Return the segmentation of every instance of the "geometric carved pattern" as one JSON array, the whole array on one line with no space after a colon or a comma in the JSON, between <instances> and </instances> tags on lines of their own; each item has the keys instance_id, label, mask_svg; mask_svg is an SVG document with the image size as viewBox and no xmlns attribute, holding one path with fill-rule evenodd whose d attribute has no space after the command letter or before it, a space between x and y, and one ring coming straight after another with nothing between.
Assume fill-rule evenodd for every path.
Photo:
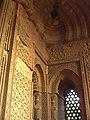
<instances>
[{"instance_id":1,"label":"geometric carved pattern","mask_svg":"<svg viewBox=\"0 0 90 120\"><path fill-rule=\"evenodd\" d=\"M65 105L66 103L65 107L66 111L66 116L67 120L81 120L80 109L80 105L79 100L80 100L77 94L78 93L74 91L76 90L71 90L73 89L69 90L70 91L66 94L65 99Z\"/></svg>"},{"instance_id":2,"label":"geometric carved pattern","mask_svg":"<svg viewBox=\"0 0 90 120\"><path fill-rule=\"evenodd\" d=\"M65 45L63 45L63 44L59 46L59 45L52 46L48 49L49 55L49 61L51 62L57 60L62 60L60 61L65 60L72 60L78 58L80 58L81 54L83 54L83 51L84 53L87 49L87 46L85 42L76 42L72 43L69 43Z\"/></svg>"},{"instance_id":3,"label":"geometric carved pattern","mask_svg":"<svg viewBox=\"0 0 90 120\"><path fill-rule=\"evenodd\" d=\"M18 65L20 64L16 65L16 67L14 73L13 85L12 92L11 108L11 118L9 119L14 120L29 120L30 118L30 93L31 95L30 86L30 80L28 76L24 75L26 73L24 73L18 69ZM27 68L27 70L28 70L27 66L25 69ZM25 64L24 62L22 65L22 67L24 63Z\"/></svg>"},{"instance_id":4,"label":"geometric carved pattern","mask_svg":"<svg viewBox=\"0 0 90 120\"><path fill-rule=\"evenodd\" d=\"M17 54L18 57L22 59L24 63L26 63L30 68L32 65L32 58L30 54L30 52L27 46L26 46L21 42L23 41L18 40Z\"/></svg>"},{"instance_id":5,"label":"geometric carved pattern","mask_svg":"<svg viewBox=\"0 0 90 120\"><path fill-rule=\"evenodd\" d=\"M57 95L56 94L52 94L51 97L51 120L57 120Z\"/></svg>"},{"instance_id":6,"label":"geometric carved pattern","mask_svg":"<svg viewBox=\"0 0 90 120\"><path fill-rule=\"evenodd\" d=\"M47 94L43 92L42 95L42 120L47 120L48 119L47 116Z\"/></svg>"}]
</instances>

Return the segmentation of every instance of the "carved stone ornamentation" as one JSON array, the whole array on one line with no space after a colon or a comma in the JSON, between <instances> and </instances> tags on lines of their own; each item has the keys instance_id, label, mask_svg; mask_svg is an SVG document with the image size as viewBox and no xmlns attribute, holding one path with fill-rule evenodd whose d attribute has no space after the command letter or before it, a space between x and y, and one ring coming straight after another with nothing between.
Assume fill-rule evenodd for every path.
<instances>
[{"instance_id":1,"label":"carved stone ornamentation","mask_svg":"<svg viewBox=\"0 0 90 120\"><path fill-rule=\"evenodd\" d=\"M22 43L22 41L20 39L18 39L18 44L17 44L17 56L22 59L25 64L27 64L29 67L32 68L32 56L30 54L29 48L25 44ZM30 56L31 56L31 57Z\"/></svg>"},{"instance_id":2,"label":"carved stone ornamentation","mask_svg":"<svg viewBox=\"0 0 90 120\"><path fill-rule=\"evenodd\" d=\"M16 22L16 19L17 15L16 17L17 11L17 4L14 2L10 0L6 0L2 2L4 3L3 4L2 13L0 13L1 17L0 15L0 62L1 60L0 65L0 80L1 84L0 87L1 85L0 92L0 97L2 98L1 101L0 115L0 119L4 119L5 114L5 110L8 105L6 105L7 103L6 104L7 98L8 86L10 66L12 49L14 39L14 35Z\"/></svg>"},{"instance_id":3,"label":"carved stone ornamentation","mask_svg":"<svg viewBox=\"0 0 90 120\"><path fill-rule=\"evenodd\" d=\"M49 83L52 78L53 80L53 75L54 77L56 73L62 71L64 69L69 69L73 71L79 75L79 69L80 65L79 61L74 61L76 62L73 61L69 62L69 63L64 61L64 63L60 63L56 65L49 66L49 72L48 77Z\"/></svg>"},{"instance_id":4,"label":"carved stone ornamentation","mask_svg":"<svg viewBox=\"0 0 90 120\"><path fill-rule=\"evenodd\" d=\"M34 109L33 113L34 111L34 117L33 115L34 119L36 119L40 118L40 97L39 92L35 92L34 95Z\"/></svg>"},{"instance_id":5,"label":"carved stone ornamentation","mask_svg":"<svg viewBox=\"0 0 90 120\"><path fill-rule=\"evenodd\" d=\"M14 16L13 10L11 14L11 15L8 21L8 23L5 34L6 38L5 36L5 45L4 46L6 51L9 51L10 47L10 45L12 34L9 32L13 32L12 31L13 24Z\"/></svg>"},{"instance_id":6,"label":"carved stone ornamentation","mask_svg":"<svg viewBox=\"0 0 90 120\"><path fill-rule=\"evenodd\" d=\"M30 104L31 94L30 96L31 90L30 92L31 88L30 74L30 70L29 69L22 60L18 58L16 62L16 64L14 74L13 86L12 90L12 94L11 107L11 114L10 119L13 120L20 120L24 119L25 120L29 120L30 118Z\"/></svg>"},{"instance_id":7,"label":"carved stone ornamentation","mask_svg":"<svg viewBox=\"0 0 90 120\"><path fill-rule=\"evenodd\" d=\"M34 71L32 80L33 82L33 92L38 92L39 91L38 82L38 77L36 73Z\"/></svg>"},{"instance_id":8,"label":"carved stone ornamentation","mask_svg":"<svg viewBox=\"0 0 90 120\"><path fill-rule=\"evenodd\" d=\"M60 45L57 45L50 47L48 51L49 53L49 62L56 61L64 61L62 60L66 61L69 60L67 61L78 59L76 58L80 58L84 51L86 51L87 48L86 43L87 42L79 42L81 41L77 42L68 43L64 45L63 44L59 46Z\"/></svg>"},{"instance_id":9,"label":"carved stone ornamentation","mask_svg":"<svg viewBox=\"0 0 90 120\"><path fill-rule=\"evenodd\" d=\"M0 6L0 51L0 98L1 100L0 117L1 120L56 120L61 119L65 119L65 112L64 97L62 94L66 93L67 88L76 88L80 96L81 106L81 111L83 115L87 119L81 118L84 120L89 120L90 116L90 55L90 47L89 36L90 20L88 14L90 9L88 3L89 0L80 2L72 0L73 1L59 0L0 0L2 3ZM61 116L63 111L64 115L59 118L59 112ZM59 107L63 107L62 112L59 109ZM65 82L65 86L63 85Z\"/></svg>"},{"instance_id":10,"label":"carved stone ornamentation","mask_svg":"<svg viewBox=\"0 0 90 120\"><path fill-rule=\"evenodd\" d=\"M54 93L51 97L51 120L57 120L57 97Z\"/></svg>"},{"instance_id":11,"label":"carved stone ornamentation","mask_svg":"<svg viewBox=\"0 0 90 120\"><path fill-rule=\"evenodd\" d=\"M41 109L40 103L41 105L40 97L39 84L38 85L39 82L38 77L35 71L33 74L33 80L32 78L33 82L33 109L34 107L33 115L33 119L37 120L38 119L40 118L40 107Z\"/></svg>"},{"instance_id":12,"label":"carved stone ornamentation","mask_svg":"<svg viewBox=\"0 0 90 120\"><path fill-rule=\"evenodd\" d=\"M14 73L15 77L13 85L13 91L12 98L11 113L11 119L14 120L20 120L21 118L24 119L28 120L30 118L29 113L29 104L30 100L29 93L30 95L29 84L30 84L28 79L24 76L23 75L23 74L17 71L16 71L15 75Z\"/></svg>"},{"instance_id":13,"label":"carved stone ornamentation","mask_svg":"<svg viewBox=\"0 0 90 120\"><path fill-rule=\"evenodd\" d=\"M89 90L89 100L90 98L90 42L88 42L87 45L87 51L85 55L86 67L86 71L88 84ZM90 100L89 103L90 105Z\"/></svg>"}]
</instances>

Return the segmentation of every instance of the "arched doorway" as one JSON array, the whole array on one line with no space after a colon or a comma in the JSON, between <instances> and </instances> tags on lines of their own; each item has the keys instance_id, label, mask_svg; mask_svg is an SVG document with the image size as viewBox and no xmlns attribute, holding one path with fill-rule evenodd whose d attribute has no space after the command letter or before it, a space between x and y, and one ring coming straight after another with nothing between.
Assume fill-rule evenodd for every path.
<instances>
[{"instance_id":1,"label":"arched doorway","mask_svg":"<svg viewBox=\"0 0 90 120\"><path fill-rule=\"evenodd\" d=\"M86 120L85 105L84 97L83 92L83 87L81 78L75 73L72 71L68 69L63 69L65 70L60 71L56 77L52 84L51 88L51 92L56 99L53 99L54 100L53 104L54 103L56 107L56 109L52 109L52 96L51 97L51 120Z\"/></svg>"}]
</instances>

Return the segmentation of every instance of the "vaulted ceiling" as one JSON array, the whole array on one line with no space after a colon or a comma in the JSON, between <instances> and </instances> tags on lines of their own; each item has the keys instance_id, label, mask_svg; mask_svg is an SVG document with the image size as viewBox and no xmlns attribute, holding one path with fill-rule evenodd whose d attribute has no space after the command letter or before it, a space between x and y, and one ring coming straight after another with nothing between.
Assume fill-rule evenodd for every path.
<instances>
[{"instance_id":1,"label":"vaulted ceiling","mask_svg":"<svg viewBox=\"0 0 90 120\"><path fill-rule=\"evenodd\" d=\"M47 45L52 44L58 44L62 42L66 42L75 40L84 40L89 38L90 36L90 0L21 0L20 2L26 10L30 18L30 20L33 19L38 31L43 39Z\"/></svg>"}]
</instances>

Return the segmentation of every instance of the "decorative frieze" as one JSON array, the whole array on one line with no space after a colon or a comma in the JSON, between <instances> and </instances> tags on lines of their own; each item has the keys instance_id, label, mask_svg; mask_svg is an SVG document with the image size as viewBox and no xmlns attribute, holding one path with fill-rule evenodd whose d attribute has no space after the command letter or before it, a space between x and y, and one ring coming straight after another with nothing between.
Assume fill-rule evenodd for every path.
<instances>
[{"instance_id":1,"label":"decorative frieze","mask_svg":"<svg viewBox=\"0 0 90 120\"><path fill-rule=\"evenodd\" d=\"M51 46L48 50L49 54L49 63L51 63L53 61L60 61L65 60L65 61L69 60L73 60L79 58L80 58L84 51L85 52L87 48L86 42L82 42L80 41L78 42L72 42L65 44L61 44L60 46L58 45Z\"/></svg>"}]
</instances>

